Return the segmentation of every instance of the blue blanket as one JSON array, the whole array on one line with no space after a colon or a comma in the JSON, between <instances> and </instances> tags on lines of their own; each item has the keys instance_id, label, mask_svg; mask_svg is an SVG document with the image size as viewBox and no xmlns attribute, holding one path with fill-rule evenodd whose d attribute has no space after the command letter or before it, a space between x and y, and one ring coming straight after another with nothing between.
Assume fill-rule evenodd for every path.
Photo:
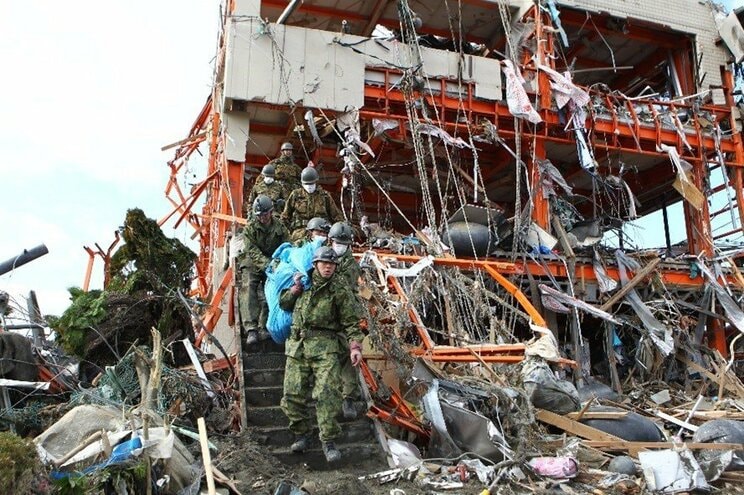
<instances>
[{"instance_id":1,"label":"blue blanket","mask_svg":"<svg viewBox=\"0 0 744 495\"><path fill-rule=\"evenodd\" d=\"M309 289L309 278L307 274L312 267L312 260L315 250L322 245L322 241L307 242L298 248L290 243L285 243L279 246L272 255L272 262L266 271L267 279L265 285L265 296L269 311L267 323L267 329L275 343L284 343L289 336L292 320L292 314L282 309L279 305L281 291L288 289L293 285L294 273L303 273L303 285Z\"/></svg>"}]
</instances>

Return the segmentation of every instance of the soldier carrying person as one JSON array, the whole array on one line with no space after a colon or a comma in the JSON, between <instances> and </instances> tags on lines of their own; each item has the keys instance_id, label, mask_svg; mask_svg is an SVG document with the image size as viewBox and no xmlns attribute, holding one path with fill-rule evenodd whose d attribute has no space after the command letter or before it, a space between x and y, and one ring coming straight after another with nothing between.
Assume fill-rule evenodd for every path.
<instances>
[{"instance_id":1,"label":"soldier carrying person","mask_svg":"<svg viewBox=\"0 0 744 495\"><path fill-rule=\"evenodd\" d=\"M304 452L308 447L313 426L310 413L309 394L312 381L312 398L316 403L316 415L324 454L329 463L340 461L341 455L334 442L342 432L336 417L342 410L340 379L341 367L340 354L348 351L350 363L357 367L362 357L361 350L360 309L357 299L348 286L346 279L335 273L338 261L336 254L331 247L323 246L314 251L313 266L310 272L311 286L305 291L299 273L295 275L295 283L280 295L280 306L287 311L294 311L290 336L285 344L286 361L283 396L280 406L289 420L289 430L297 436L290 449L296 453ZM346 342L345 346L340 343L339 334Z\"/></svg>"},{"instance_id":2,"label":"soldier carrying person","mask_svg":"<svg viewBox=\"0 0 744 495\"><path fill-rule=\"evenodd\" d=\"M269 337L266 327L268 316L268 307L264 296L265 271L271 261L271 256L277 247L288 240L288 234L287 230L279 219L273 215L274 211L273 202L268 196L260 195L253 202L253 216L243 229L244 249L238 263L240 270L241 282L238 296L240 317L242 325L246 333L246 343L250 345L261 339L265 339Z\"/></svg>"}]
</instances>

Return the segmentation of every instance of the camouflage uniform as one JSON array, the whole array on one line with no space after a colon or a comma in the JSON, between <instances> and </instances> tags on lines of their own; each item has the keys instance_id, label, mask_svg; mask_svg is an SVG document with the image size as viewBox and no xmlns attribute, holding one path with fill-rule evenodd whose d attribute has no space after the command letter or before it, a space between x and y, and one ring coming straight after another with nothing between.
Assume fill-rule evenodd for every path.
<instances>
[{"instance_id":1,"label":"camouflage uniform","mask_svg":"<svg viewBox=\"0 0 744 495\"><path fill-rule=\"evenodd\" d=\"M276 180L270 184L266 184L263 180L263 176L258 176L252 188L248 199L244 204L244 217L247 217L248 212L251 210L251 206L258 195L264 194L271 199L274 204L275 209L279 211L283 210L284 204L289 192L286 189L283 184Z\"/></svg>"},{"instance_id":2,"label":"camouflage uniform","mask_svg":"<svg viewBox=\"0 0 744 495\"><path fill-rule=\"evenodd\" d=\"M243 230L245 248L239 260L239 266L241 274L241 286L239 292L239 309L242 326L246 331L265 327L268 316L268 310L264 294L263 286L266 279L265 270L271 260L271 256L278 246L289 239L287 230L278 218L274 216L268 225L263 225L257 219L252 219Z\"/></svg>"},{"instance_id":3,"label":"camouflage uniform","mask_svg":"<svg viewBox=\"0 0 744 495\"><path fill-rule=\"evenodd\" d=\"M333 223L343 220L342 215L335 202L328 192L319 186L312 194L307 193L302 187L295 189L289 196L286 201L285 207L281 217L291 234L292 241L301 239L305 236L307 222L314 217L321 217Z\"/></svg>"},{"instance_id":4,"label":"camouflage uniform","mask_svg":"<svg viewBox=\"0 0 744 495\"><path fill-rule=\"evenodd\" d=\"M300 176L302 171L301 167L294 162L292 157L287 157L281 156L270 161L268 164L275 167L275 179L284 187L285 193L285 198L296 188L300 187Z\"/></svg>"},{"instance_id":5,"label":"camouflage uniform","mask_svg":"<svg viewBox=\"0 0 744 495\"><path fill-rule=\"evenodd\" d=\"M343 255L339 258L336 273L346 278L351 289L354 294L358 293L359 285L358 280L361 275L361 270L352 253L351 247L349 247Z\"/></svg>"},{"instance_id":6,"label":"camouflage uniform","mask_svg":"<svg viewBox=\"0 0 744 495\"><path fill-rule=\"evenodd\" d=\"M354 400L359 397L357 374L356 370L352 365L350 359L348 346L344 346L344 351L341 356L342 398ZM345 279L349 287L356 296L359 288L358 280L361 274L359 266L353 256L350 246L343 255L339 259L335 274Z\"/></svg>"},{"instance_id":7,"label":"camouflage uniform","mask_svg":"<svg viewBox=\"0 0 744 495\"><path fill-rule=\"evenodd\" d=\"M289 420L289 429L297 435L306 435L312 428L309 411L308 396L311 380L315 378L311 396L316 402L316 412L321 442L333 441L342 431L335 417L341 410L340 367L340 355L352 340L361 342L362 336L359 328L360 314L357 300L346 284L346 279L335 274L326 280L313 269L311 277L313 286L296 296L286 289L280 297L280 306L287 311L293 311L292 331L285 345L286 362L283 397L281 401L282 409ZM346 344L340 345L342 339Z\"/></svg>"}]
</instances>

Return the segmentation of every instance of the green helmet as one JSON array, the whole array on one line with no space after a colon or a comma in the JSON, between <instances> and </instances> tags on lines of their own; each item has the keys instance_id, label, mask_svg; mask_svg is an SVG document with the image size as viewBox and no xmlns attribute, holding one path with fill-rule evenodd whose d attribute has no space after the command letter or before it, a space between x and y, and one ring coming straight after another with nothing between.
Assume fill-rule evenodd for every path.
<instances>
[{"instance_id":1,"label":"green helmet","mask_svg":"<svg viewBox=\"0 0 744 495\"><path fill-rule=\"evenodd\" d=\"M309 220L307 224L306 230L309 231L317 230L326 232L327 234L331 227L328 221L321 217L314 217Z\"/></svg>"},{"instance_id":2,"label":"green helmet","mask_svg":"<svg viewBox=\"0 0 744 495\"><path fill-rule=\"evenodd\" d=\"M319 176L317 170L313 167L307 167L302 170L301 175L301 182L304 184L311 184L315 183L319 180Z\"/></svg>"},{"instance_id":3,"label":"green helmet","mask_svg":"<svg viewBox=\"0 0 744 495\"><path fill-rule=\"evenodd\" d=\"M264 195L260 195L256 197L253 203L253 210L254 214L262 214L271 211L273 208L273 202L268 196Z\"/></svg>"},{"instance_id":4,"label":"green helmet","mask_svg":"<svg viewBox=\"0 0 744 495\"><path fill-rule=\"evenodd\" d=\"M283 151L287 150L292 151L294 150L292 143L288 142L284 142L281 146L280 150Z\"/></svg>"},{"instance_id":5,"label":"green helmet","mask_svg":"<svg viewBox=\"0 0 744 495\"><path fill-rule=\"evenodd\" d=\"M270 177L273 178L275 177L275 168L272 164L268 164L263 167L261 174L262 175L266 177Z\"/></svg>"},{"instance_id":6,"label":"green helmet","mask_svg":"<svg viewBox=\"0 0 744 495\"><path fill-rule=\"evenodd\" d=\"M351 227L347 223L343 222L336 222L330 229L329 234L329 238L334 241L339 242L337 243L348 245L352 244L353 237L353 233Z\"/></svg>"},{"instance_id":7,"label":"green helmet","mask_svg":"<svg viewBox=\"0 0 744 495\"><path fill-rule=\"evenodd\" d=\"M338 264L338 260L336 254L332 248L327 246L321 246L314 252L313 263L320 261Z\"/></svg>"}]
</instances>

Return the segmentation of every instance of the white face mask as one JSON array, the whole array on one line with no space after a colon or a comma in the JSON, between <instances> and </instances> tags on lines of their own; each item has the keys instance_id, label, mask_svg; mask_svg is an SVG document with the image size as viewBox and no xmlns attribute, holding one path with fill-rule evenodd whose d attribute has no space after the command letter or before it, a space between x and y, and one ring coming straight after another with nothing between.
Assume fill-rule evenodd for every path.
<instances>
[{"instance_id":1,"label":"white face mask","mask_svg":"<svg viewBox=\"0 0 744 495\"><path fill-rule=\"evenodd\" d=\"M263 180L264 183L268 185L272 184L273 183L275 179L271 177L264 177Z\"/></svg>"},{"instance_id":2,"label":"white face mask","mask_svg":"<svg viewBox=\"0 0 744 495\"><path fill-rule=\"evenodd\" d=\"M336 242L332 242L332 248L336 254L338 256L344 255L348 248L348 246L347 245L338 243Z\"/></svg>"},{"instance_id":3,"label":"white face mask","mask_svg":"<svg viewBox=\"0 0 744 495\"><path fill-rule=\"evenodd\" d=\"M312 238L313 241L319 241L324 244L327 238L326 236L317 235L313 235Z\"/></svg>"},{"instance_id":4,"label":"white face mask","mask_svg":"<svg viewBox=\"0 0 744 495\"><path fill-rule=\"evenodd\" d=\"M315 192L316 188L316 184L302 184L303 189L309 194L311 194Z\"/></svg>"}]
</instances>

